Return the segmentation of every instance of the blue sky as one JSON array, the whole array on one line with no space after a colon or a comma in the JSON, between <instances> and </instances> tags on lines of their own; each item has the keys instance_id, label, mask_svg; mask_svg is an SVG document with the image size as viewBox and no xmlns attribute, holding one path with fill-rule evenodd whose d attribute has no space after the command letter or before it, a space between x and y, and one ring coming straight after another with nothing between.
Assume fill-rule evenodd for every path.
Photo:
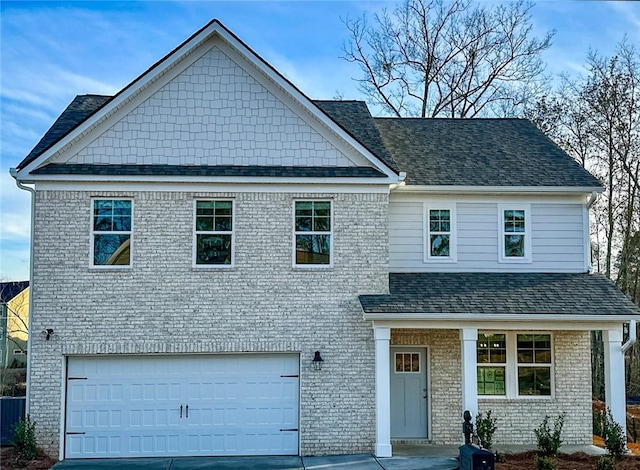
<instances>
[{"instance_id":1,"label":"blue sky","mask_svg":"<svg viewBox=\"0 0 640 470\"><path fill-rule=\"evenodd\" d=\"M17 189L8 168L15 167L34 146L61 112L78 93L113 94L124 86L213 18L217 18L310 97L316 99L333 99L338 93L346 99L363 99L351 78L359 75L357 67L340 59L342 43L348 38L342 19L393 7L397 2L381 1L224 1L170 2L148 1L126 2L16 2L1 0L0 8L0 280L28 280L30 204L29 193ZM537 2L533 10L534 33L540 34L555 28L554 44L545 56L549 72L579 73L590 46L607 55L613 53L615 45L626 33L632 43L640 45L640 2L546 0Z\"/></svg>"}]
</instances>

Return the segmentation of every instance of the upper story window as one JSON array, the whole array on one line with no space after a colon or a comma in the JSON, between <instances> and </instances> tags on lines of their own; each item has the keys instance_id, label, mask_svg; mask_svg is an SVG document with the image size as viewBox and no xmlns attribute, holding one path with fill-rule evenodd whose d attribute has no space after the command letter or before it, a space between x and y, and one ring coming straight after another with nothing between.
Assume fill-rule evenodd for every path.
<instances>
[{"instance_id":1,"label":"upper story window","mask_svg":"<svg viewBox=\"0 0 640 470\"><path fill-rule=\"evenodd\" d=\"M531 333L501 332L499 333L479 333L477 345L477 373L478 395L483 396L505 396L509 397L544 396L552 396L552 348L551 335L547 333Z\"/></svg>"},{"instance_id":2,"label":"upper story window","mask_svg":"<svg viewBox=\"0 0 640 470\"><path fill-rule=\"evenodd\" d=\"M499 261L504 262L531 262L531 235L530 206L526 205L515 206L499 205L500 214L499 229L500 248Z\"/></svg>"},{"instance_id":3,"label":"upper story window","mask_svg":"<svg viewBox=\"0 0 640 470\"><path fill-rule=\"evenodd\" d=\"M233 262L233 200L196 200L195 206L194 262L196 266L232 266Z\"/></svg>"},{"instance_id":4,"label":"upper story window","mask_svg":"<svg viewBox=\"0 0 640 470\"><path fill-rule=\"evenodd\" d=\"M92 241L91 250L92 266L99 267L126 267L131 265L132 205L132 200L124 199L93 199L92 228L91 233Z\"/></svg>"},{"instance_id":5,"label":"upper story window","mask_svg":"<svg viewBox=\"0 0 640 470\"><path fill-rule=\"evenodd\" d=\"M332 264L332 201L304 201L300 200L294 202L294 219L295 257L294 266L326 266Z\"/></svg>"},{"instance_id":6,"label":"upper story window","mask_svg":"<svg viewBox=\"0 0 640 470\"><path fill-rule=\"evenodd\" d=\"M456 262L456 244L455 229L456 225L455 210L455 206L450 204L425 204L425 211L424 218L425 222L424 257L424 262Z\"/></svg>"}]
</instances>

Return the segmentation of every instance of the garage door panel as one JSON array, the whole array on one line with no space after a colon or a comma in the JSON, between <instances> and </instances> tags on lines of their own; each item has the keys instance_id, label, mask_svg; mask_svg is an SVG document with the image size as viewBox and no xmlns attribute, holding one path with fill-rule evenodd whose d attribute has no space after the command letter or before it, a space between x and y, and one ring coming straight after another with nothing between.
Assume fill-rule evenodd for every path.
<instances>
[{"instance_id":1,"label":"garage door panel","mask_svg":"<svg viewBox=\"0 0 640 470\"><path fill-rule=\"evenodd\" d=\"M244 355L137 357L133 356L70 358L68 364L66 442L65 453L67 458L147 456L247 455L270 454L295 456L298 452L298 429L299 356L291 354L248 354ZM190 405L187 419L186 405Z\"/></svg>"}]
</instances>

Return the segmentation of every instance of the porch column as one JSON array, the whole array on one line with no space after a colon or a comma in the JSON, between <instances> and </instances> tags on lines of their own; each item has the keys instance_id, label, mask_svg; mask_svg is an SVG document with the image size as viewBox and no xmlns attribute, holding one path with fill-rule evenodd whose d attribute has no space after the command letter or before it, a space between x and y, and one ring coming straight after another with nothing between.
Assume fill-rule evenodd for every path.
<instances>
[{"instance_id":1,"label":"porch column","mask_svg":"<svg viewBox=\"0 0 640 470\"><path fill-rule=\"evenodd\" d=\"M478 332L477 328L462 328L460 331L462 352L461 356L462 362L462 409L459 417L462 423L462 412L466 410L470 411L475 421L477 415L478 409L477 376L477 340Z\"/></svg>"},{"instance_id":2,"label":"porch column","mask_svg":"<svg viewBox=\"0 0 640 470\"><path fill-rule=\"evenodd\" d=\"M618 329L603 330L604 356L605 396L606 406L610 408L613 419L622 427L623 435L626 439L626 400L625 383L624 354L622 350L622 339L623 341L622 326Z\"/></svg>"},{"instance_id":3,"label":"porch column","mask_svg":"<svg viewBox=\"0 0 640 470\"><path fill-rule=\"evenodd\" d=\"M389 360L390 328L378 328L374 328L375 350L375 374L376 396L376 444L375 453L376 457L392 457L392 450L390 436L390 364Z\"/></svg>"}]
</instances>

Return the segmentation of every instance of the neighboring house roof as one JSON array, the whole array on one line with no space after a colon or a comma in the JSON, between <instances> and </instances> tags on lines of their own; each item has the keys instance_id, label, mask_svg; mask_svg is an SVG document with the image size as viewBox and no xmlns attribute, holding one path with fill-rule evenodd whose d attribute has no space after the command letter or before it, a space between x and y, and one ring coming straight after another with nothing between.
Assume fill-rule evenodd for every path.
<instances>
[{"instance_id":1,"label":"neighboring house roof","mask_svg":"<svg viewBox=\"0 0 640 470\"><path fill-rule=\"evenodd\" d=\"M0 303L7 303L15 297L21 292L29 286L29 281L12 281L10 282L4 282L0 283Z\"/></svg>"},{"instance_id":2,"label":"neighboring house roof","mask_svg":"<svg viewBox=\"0 0 640 470\"><path fill-rule=\"evenodd\" d=\"M407 313L430 314L462 314L485 315L516 314L528 315L551 314L562 314L562 319L575 315L640 315L640 308L633 303L610 281L602 275L581 273L570 274L566 273L391 273L389 277L389 295L360 295L360 302L365 313L400 314Z\"/></svg>"},{"instance_id":3,"label":"neighboring house roof","mask_svg":"<svg viewBox=\"0 0 640 470\"><path fill-rule=\"evenodd\" d=\"M385 144L401 171L406 171L406 185L517 186L532 187L551 186L600 188L600 183L596 178L581 167L530 121L523 119L433 119L411 118L374 118Z\"/></svg>"}]
</instances>

